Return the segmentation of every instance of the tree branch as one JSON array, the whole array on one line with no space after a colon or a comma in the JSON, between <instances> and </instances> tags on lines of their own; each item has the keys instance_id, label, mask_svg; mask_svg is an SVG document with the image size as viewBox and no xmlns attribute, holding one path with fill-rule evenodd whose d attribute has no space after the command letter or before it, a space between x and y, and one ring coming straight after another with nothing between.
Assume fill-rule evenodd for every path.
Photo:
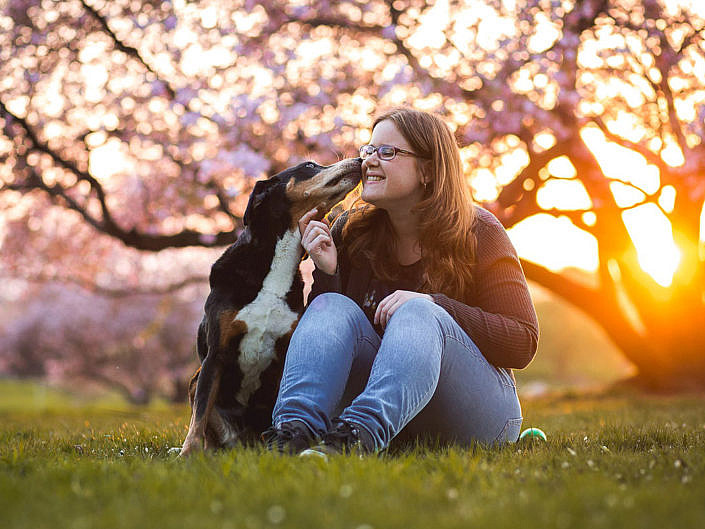
<instances>
[{"instance_id":1,"label":"tree branch","mask_svg":"<svg viewBox=\"0 0 705 529\"><path fill-rule=\"evenodd\" d=\"M593 122L598 126L608 140L621 146L636 152L645 157L647 161L661 169L664 163L662 158L642 144L636 143L617 135L610 131L606 124L600 116L593 116L592 118L586 119L581 123L581 127Z\"/></svg>"},{"instance_id":2,"label":"tree branch","mask_svg":"<svg viewBox=\"0 0 705 529\"><path fill-rule=\"evenodd\" d=\"M641 337L635 332L630 323L621 311L615 299L605 299L614 294L613 288L602 288L595 290L571 280L564 274L554 273L535 263L522 259L521 264L528 279L533 281L553 292L591 317L597 319L599 323L608 333L618 347L625 352L633 351L642 341Z\"/></svg>"},{"instance_id":3,"label":"tree branch","mask_svg":"<svg viewBox=\"0 0 705 529\"><path fill-rule=\"evenodd\" d=\"M675 109L674 98L668 82L670 70L678 63L682 46L680 50L674 50L669 41L664 30L659 28L656 23L646 29L650 36L658 38L660 51L652 53L655 65L659 72L661 79L657 82L653 81L648 74L643 75L652 86L657 94L661 94L665 100L667 109L668 123L673 134L682 152L687 153L688 145ZM662 4L655 2L650 2L645 7L645 15L653 21L668 19L664 16L664 8ZM622 27L628 27L637 33L645 28L635 28L629 24L621 24Z\"/></svg>"},{"instance_id":4,"label":"tree branch","mask_svg":"<svg viewBox=\"0 0 705 529\"><path fill-rule=\"evenodd\" d=\"M105 193L99 182L88 173L77 167L75 163L64 159L37 138L36 134L25 120L16 116L0 100L0 115L20 125L23 129L30 144L29 149L48 154L57 165L73 173L78 179L88 181L96 194L101 206L102 220L93 216L59 184L48 185L34 168L30 169L29 177L25 182L17 184L5 184L1 189L25 191L35 189L43 191L56 203L63 202L65 206L79 213L85 221L97 230L121 241L126 245L141 250L156 251L172 247L201 246L209 247L230 244L235 240L240 226L237 222L233 230L210 235L187 229L172 235L156 235L140 232L135 228L128 230L121 227L114 221L107 205Z\"/></svg>"},{"instance_id":5,"label":"tree branch","mask_svg":"<svg viewBox=\"0 0 705 529\"><path fill-rule=\"evenodd\" d=\"M599 303L602 298L597 290L592 289L569 279L565 275L552 272L540 265L525 259L521 259L521 265L527 277L541 285L546 287L569 302L590 313L590 308Z\"/></svg>"},{"instance_id":6,"label":"tree branch","mask_svg":"<svg viewBox=\"0 0 705 529\"><path fill-rule=\"evenodd\" d=\"M54 203L59 203L59 199L63 200L65 206L81 215L86 222L96 230L106 232L105 222L95 218L71 196L67 194L65 189L61 185L57 184L51 186L46 183L35 169L30 168L28 177L24 182L15 184L4 184L0 190L4 189L25 192L34 189L44 191Z\"/></svg>"},{"instance_id":7,"label":"tree branch","mask_svg":"<svg viewBox=\"0 0 705 529\"><path fill-rule=\"evenodd\" d=\"M675 63L666 59L659 60L660 57L657 57L656 63L661 75L661 80L658 86L667 103L668 119L671 130L675 136L678 144L681 150L684 154L688 152L688 145L676 112L674 98L672 91L668 82L670 70ZM662 46L670 46L666 37L662 33ZM673 51L669 49L669 54Z\"/></svg>"},{"instance_id":8,"label":"tree branch","mask_svg":"<svg viewBox=\"0 0 705 529\"><path fill-rule=\"evenodd\" d=\"M24 131L31 144L29 148L43 153L49 155L56 165L74 174L78 180L88 182L91 188L96 194L101 207L104 223L109 226L115 224L106 202L106 196L101 184L92 176L88 172L81 169L72 161L65 159L49 147L46 143L41 141L27 121L11 112L0 99L0 114L11 121L17 123ZM58 194L59 186L53 186L57 188L54 192ZM43 183L42 179L38 177L38 180ZM48 187L44 191L51 191ZM78 205L74 200L74 205L78 207Z\"/></svg>"},{"instance_id":9,"label":"tree branch","mask_svg":"<svg viewBox=\"0 0 705 529\"><path fill-rule=\"evenodd\" d=\"M495 201L496 206L491 208L505 226L511 226L527 212L526 208L529 203L535 206L535 212L543 211L535 204L535 200L529 200L528 197L523 198L527 193L524 187L524 182L528 180L535 181L531 192L536 192L541 181L539 171L552 159L564 154L566 143L559 142L550 148L539 153L533 151L528 143L527 150L529 157L529 163L521 171L514 180L504 187ZM512 206L517 206L521 205L521 214L514 212L510 213L508 209Z\"/></svg>"},{"instance_id":10,"label":"tree branch","mask_svg":"<svg viewBox=\"0 0 705 529\"><path fill-rule=\"evenodd\" d=\"M110 37L117 49L140 62L147 70L154 74L157 78L164 86L171 100L175 99L176 92L170 83L160 78L158 74L149 63L145 60L137 49L122 42L110 27L106 18L102 15L92 6L88 4L85 0L81 0L81 4L101 26L106 34Z\"/></svg>"},{"instance_id":11,"label":"tree branch","mask_svg":"<svg viewBox=\"0 0 705 529\"><path fill-rule=\"evenodd\" d=\"M29 275L15 274L4 275L5 278L22 280L31 283L55 283L75 285L87 291L95 293L108 298L118 299L138 295L151 295L160 296L175 293L188 286L199 284L207 284L208 280L208 276L192 276L175 283L161 287L111 288L98 285L94 283L75 276L69 275L62 276L40 272Z\"/></svg>"},{"instance_id":12,"label":"tree branch","mask_svg":"<svg viewBox=\"0 0 705 529\"><path fill-rule=\"evenodd\" d=\"M460 98L467 100L476 100L479 94L477 90L473 91L468 90L461 87L456 83L451 83L430 75L426 69L422 67L417 58L405 44L402 39L397 36L395 31L394 37L390 39L395 45L397 49L407 60L413 71L421 78L425 77L430 80L436 90L451 97ZM398 26L400 17L404 12L394 7L394 0L387 0L387 4L389 9L393 27Z\"/></svg>"},{"instance_id":13,"label":"tree branch","mask_svg":"<svg viewBox=\"0 0 705 529\"><path fill-rule=\"evenodd\" d=\"M564 210L556 208L549 209L540 209L540 213L544 213L557 218L561 217L565 217L571 220L572 223L582 230L594 235L593 227L586 224L583 220L583 215L592 211L591 209L585 210Z\"/></svg>"},{"instance_id":14,"label":"tree branch","mask_svg":"<svg viewBox=\"0 0 705 529\"><path fill-rule=\"evenodd\" d=\"M275 14L279 16L278 21L268 28L267 34L274 34L288 23L296 23L311 27L334 27L344 31L354 31L376 37L380 37L387 26L358 24L349 20L333 16L318 16L302 19L292 17L280 10ZM405 57L409 65L419 78L429 80L436 91L456 98L469 100L477 98L477 91L472 91L462 88L456 83L451 83L429 74L427 70L423 68L416 57L400 38L395 35L388 39L394 43L399 53ZM393 26L399 25L399 18L404 12L393 7L393 1L387 1ZM277 18L271 13L270 13L270 17Z\"/></svg>"}]
</instances>

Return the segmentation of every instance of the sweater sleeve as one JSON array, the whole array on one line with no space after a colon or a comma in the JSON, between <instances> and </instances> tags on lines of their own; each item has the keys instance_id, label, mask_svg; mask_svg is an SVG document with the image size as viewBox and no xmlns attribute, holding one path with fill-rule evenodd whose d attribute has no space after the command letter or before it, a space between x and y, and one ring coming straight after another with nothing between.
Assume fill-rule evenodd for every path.
<instances>
[{"instance_id":1,"label":"sweater sleeve","mask_svg":"<svg viewBox=\"0 0 705 529\"><path fill-rule=\"evenodd\" d=\"M495 217L485 210L478 208L478 227L475 231L477 238L477 262L474 276L476 296L470 305L441 294L432 294L434 301L448 312L468 334L492 365L507 368L524 368L530 363L537 349L539 331L537 318L522 268L515 250L504 228Z\"/></svg>"}]
</instances>

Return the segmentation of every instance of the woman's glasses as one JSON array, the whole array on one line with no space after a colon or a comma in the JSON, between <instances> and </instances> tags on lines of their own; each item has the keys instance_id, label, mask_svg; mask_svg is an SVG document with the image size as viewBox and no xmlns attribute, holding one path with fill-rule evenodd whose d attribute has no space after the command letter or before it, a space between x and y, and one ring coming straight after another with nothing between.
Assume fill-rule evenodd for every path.
<instances>
[{"instance_id":1,"label":"woman's glasses","mask_svg":"<svg viewBox=\"0 0 705 529\"><path fill-rule=\"evenodd\" d=\"M368 144L360 147L359 152L360 158L364 160L368 158L377 151L378 159L388 161L394 159L397 154L404 154L421 158L426 158L415 153L390 145L385 144L376 146Z\"/></svg>"}]
</instances>

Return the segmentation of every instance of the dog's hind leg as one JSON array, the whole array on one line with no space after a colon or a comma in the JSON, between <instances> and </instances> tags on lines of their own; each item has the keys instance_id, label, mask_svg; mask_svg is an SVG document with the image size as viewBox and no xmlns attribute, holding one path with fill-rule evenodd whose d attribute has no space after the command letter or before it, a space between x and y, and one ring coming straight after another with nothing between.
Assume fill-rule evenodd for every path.
<instances>
[{"instance_id":1,"label":"dog's hind leg","mask_svg":"<svg viewBox=\"0 0 705 529\"><path fill-rule=\"evenodd\" d=\"M192 405L192 413L188 433L180 453L181 458L196 450L201 450L204 446L206 425L214 405L218 391L222 370L222 364L216 355L209 354L204 361L198 374L198 378Z\"/></svg>"},{"instance_id":2,"label":"dog's hind leg","mask_svg":"<svg viewBox=\"0 0 705 529\"><path fill-rule=\"evenodd\" d=\"M229 448L235 446L239 439L239 431L221 413L216 404L211 412L208 421L206 430L205 449Z\"/></svg>"}]
</instances>

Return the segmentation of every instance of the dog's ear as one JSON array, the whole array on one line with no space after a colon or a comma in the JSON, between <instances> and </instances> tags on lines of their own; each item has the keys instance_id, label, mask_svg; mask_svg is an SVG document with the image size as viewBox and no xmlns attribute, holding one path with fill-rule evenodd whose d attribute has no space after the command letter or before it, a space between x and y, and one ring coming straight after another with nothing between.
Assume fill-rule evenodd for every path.
<instances>
[{"instance_id":1,"label":"dog's ear","mask_svg":"<svg viewBox=\"0 0 705 529\"><path fill-rule=\"evenodd\" d=\"M245 226L249 225L254 209L259 206L267 195L269 190L274 184L275 182L270 179L268 180L261 180L256 182L252 192L251 193L249 199L243 218L243 223Z\"/></svg>"}]
</instances>

